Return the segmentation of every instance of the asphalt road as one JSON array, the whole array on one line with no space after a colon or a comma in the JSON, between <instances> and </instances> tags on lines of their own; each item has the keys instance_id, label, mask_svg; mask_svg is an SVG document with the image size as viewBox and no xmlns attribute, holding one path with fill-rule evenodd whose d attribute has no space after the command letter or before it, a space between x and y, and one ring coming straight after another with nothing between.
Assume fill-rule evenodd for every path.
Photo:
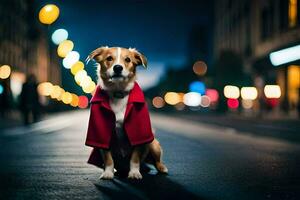
<instances>
[{"instance_id":1,"label":"asphalt road","mask_svg":"<svg viewBox=\"0 0 300 200\"><path fill-rule=\"evenodd\" d=\"M203 123L217 125L224 127L228 127L233 128L238 131L245 133L246 132L251 135L262 136L287 140L287 141L300 143L300 119L276 119L256 117L245 117L238 115L217 115L214 113L209 114L199 113L183 114L177 113L172 114L178 117L200 122Z\"/></svg>"},{"instance_id":2,"label":"asphalt road","mask_svg":"<svg viewBox=\"0 0 300 200\"><path fill-rule=\"evenodd\" d=\"M116 178L112 181L99 180L101 170L86 163L91 148L84 146L88 115L88 111L78 111L51 116L44 121L27 128L15 128L0 132L0 199L223 199L300 199L300 145L283 140L246 134L234 129L202 124L198 122L160 115L152 114L152 120L156 129L156 134L164 149L164 160L169 169L169 175L157 175L153 169L149 174L143 174L144 178L140 181L132 181L125 178Z\"/></svg>"}]
</instances>

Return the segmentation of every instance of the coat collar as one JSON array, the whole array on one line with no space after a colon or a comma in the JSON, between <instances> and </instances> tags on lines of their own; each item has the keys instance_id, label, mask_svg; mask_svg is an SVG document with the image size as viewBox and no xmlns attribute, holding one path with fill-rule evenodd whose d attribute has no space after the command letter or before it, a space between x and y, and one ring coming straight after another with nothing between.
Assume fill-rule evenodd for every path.
<instances>
[{"instance_id":1,"label":"coat collar","mask_svg":"<svg viewBox=\"0 0 300 200\"><path fill-rule=\"evenodd\" d=\"M145 102L144 95L141 89L137 83L135 81L133 89L129 92L128 103L143 103ZM97 86L95 93L92 98L90 102L92 103L99 102L109 102L109 96L106 91L100 88L100 86Z\"/></svg>"}]
</instances>

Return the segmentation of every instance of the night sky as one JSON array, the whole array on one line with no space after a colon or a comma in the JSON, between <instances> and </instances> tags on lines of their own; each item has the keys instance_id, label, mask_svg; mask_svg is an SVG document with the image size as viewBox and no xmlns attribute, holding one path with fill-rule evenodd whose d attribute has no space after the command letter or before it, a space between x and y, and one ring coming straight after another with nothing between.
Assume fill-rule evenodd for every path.
<instances>
[{"instance_id":1,"label":"night sky","mask_svg":"<svg viewBox=\"0 0 300 200\"><path fill-rule=\"evenodd\" d=\"M210 1L204 1L200 0L196 1L187 0L183 1L134 0L116 0L104 1L100 0L88 1L78 0L74 1L68 0L63 1L40 1L37 6L41 7L47 3L54 3L59 7L61 13L59 18L54 24L49 27L49 35L58 28L65 28L69 33L69 37L75 44L75 50L80 53L82 62L91 51L100 46L112 46L135 47L147 56L149 64L147 72L140 67L138 79L141 85L145 88L155 85L164 74L167 66L180 67L188 61L188 46L189 36L193 28L198 27L210 26L211 22L211 12ZM63 76L64 80L69 80L73 76L64 71ZM93 64L89 64L87 69L91 74L95 73Z\"/></svg>"}]
</instances>

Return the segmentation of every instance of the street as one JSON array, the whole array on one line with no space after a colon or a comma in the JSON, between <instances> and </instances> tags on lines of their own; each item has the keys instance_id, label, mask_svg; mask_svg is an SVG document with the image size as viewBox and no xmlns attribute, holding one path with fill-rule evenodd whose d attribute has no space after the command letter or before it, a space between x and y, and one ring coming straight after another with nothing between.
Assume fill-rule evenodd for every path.
<instances>
[{"instance_id":1,"label":"street","mask_svg":"<svg viewBox=\"0 0 300 200\"><path fill-rule=\"evenodd\" d=\"M85 110L81 111L66 112L49 116L45 120L26 128L22 127L0 130L0 199L205 199L300 199L300 144L276 138L251 135L242 133L235 129L197 122L190 120L152 113L151 118L156 131L156 135L164 149L164 161L169 170L169 175L156 174L154 169L147 174L143 174L143 179L139 181L116 177L113 181L99 179L101 170L86 163L91 149L84 145L89 113Z\"/></svg>"}]
</instances>

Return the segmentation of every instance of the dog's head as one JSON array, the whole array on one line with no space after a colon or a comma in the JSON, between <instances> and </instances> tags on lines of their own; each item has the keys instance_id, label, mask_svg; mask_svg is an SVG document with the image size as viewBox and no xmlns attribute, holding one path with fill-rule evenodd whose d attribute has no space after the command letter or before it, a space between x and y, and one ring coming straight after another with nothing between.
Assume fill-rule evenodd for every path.
<instances>
[{"instance_id":1,"label":"dog's head","mask_svg":"<svg viewBox=\"0 0 300 200\"><path fill-rule=\"evenodd\" d=\"M118 47L100 47L91 52L87 59L93 59L99 64L98 75L106 86L108 85L133 82L135 79L136 72L136 68L138 65L142 65L147 69L147 61L146 57L135 49L129 48L129 49Z\"/></svg>"}]
</instances>

